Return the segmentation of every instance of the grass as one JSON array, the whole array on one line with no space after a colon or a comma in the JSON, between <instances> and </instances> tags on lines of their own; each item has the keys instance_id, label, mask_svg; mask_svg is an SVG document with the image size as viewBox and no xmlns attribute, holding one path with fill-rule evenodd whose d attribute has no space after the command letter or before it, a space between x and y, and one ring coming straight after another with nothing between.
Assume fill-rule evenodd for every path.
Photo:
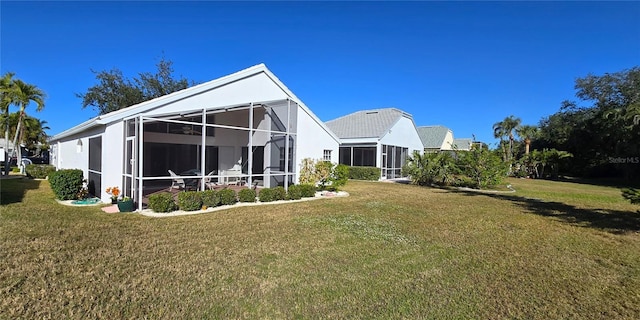
<instances>
[{"instance_id":1,"label":"grass","mask_svg":"<svg viewBox=\"0 0 640 320\"><path fill-rule=\"evenodd\" d=\"M449 191L397 184L351 181L345 188L351 197L271 206L244 207L202 215L155 219L133 214L106 214L95 208L64 207L55 203L47 181L1 180L0 233L0 318L358 318L362 319L417 318L515 318L538 319L557 318L640 319L640 214L637 207L625 202L616 188L563 182L513 179L509 181L518 191L513 194L483 194Z\"/></svg>"}]
</instances>

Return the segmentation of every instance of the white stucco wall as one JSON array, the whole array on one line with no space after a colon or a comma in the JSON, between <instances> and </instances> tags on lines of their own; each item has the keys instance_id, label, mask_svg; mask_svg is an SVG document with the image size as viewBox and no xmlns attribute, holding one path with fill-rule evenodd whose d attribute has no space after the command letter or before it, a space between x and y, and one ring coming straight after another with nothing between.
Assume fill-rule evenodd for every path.
<instances>
[{"instance_id":1,"label":"white stucco wall","mask_svg":"<svg viewBox=\"0 0 640 320\"><path fill-rule=\"evenodd\" d=\"M105 128L103 126L81 134L77 134L66 138L57 142L58 147L57 148L56 163L52 163L58 169L82 169L86 178L88 167L88 157L89 139L102 134ZM82 147L78 147L80 143Z\"/></svg>"},{"instance_id":2,"label":"white stucco wall","mask_svg":"<svg viewBox=\"0 0 640 320\"><path fill-rule=\"evenodd\" d=\"M395 125L394 124L387 134L380 139L380 145L394 145L408 148L410 155L414 150L423 151L423 145L416 128L412 120L402 116ZM378 158L378 163L380 160L380 149L379 147Z\"/></svg>"},{"instance_id":3,"label":"white stucco wall","mask_svg":"<svg viewBox=\"0 0 640 320\"><path fill-rule=\"evenodd\" d=\"M200 108L221 107L243 104L250 102L257 102L284 99L288 97L265 73L259 73L244 79L224 85L208 91L199 93L148 112L145 114L152 115L170 113L174 112L179 113L187 110L191 110Z\"/></svg>"},{"instance_id":4,"label":"white stucco wall","mask_svg":"<svg viewBox=\"0 0 640 320\"><path fill-rule=\"evenodd\" d=\"M100 191L101 195L95 195L101 198L103 202L110 202L109 196L105 191L107 187L114 187L116 186L123 190L122 174L124 171L123 167L124 163L124 147L123 143L124 139L124 122L116 122L107 126L103 135L102 136L102 173L101 178L102 190Z\"/></svg>"},{"instance_id":5,"label":"white stucco wall","mask_svg":"<svg viewBox=\"0 0 640 320\"><path fill-rule=\"evenodd\" d=\"M339 142L334 139L318 122L301 107L298 111L297 149L295 156L295 160L296 172L300 173L300 166L303 158L322 159L324 150L332 150L331 155L331 162L338 163L338 158Z\"/></svg>"}]
</instances>

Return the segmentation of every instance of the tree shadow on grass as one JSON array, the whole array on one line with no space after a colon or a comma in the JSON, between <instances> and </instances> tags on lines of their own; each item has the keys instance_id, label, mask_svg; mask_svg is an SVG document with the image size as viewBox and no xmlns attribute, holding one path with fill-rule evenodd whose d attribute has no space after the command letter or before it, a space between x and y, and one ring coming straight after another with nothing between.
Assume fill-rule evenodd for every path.
<instances>
[{"instance_id":1,"label":"tree shadow on grass","mask_svg":"<svg viewBox=\"0 0 640 320\"><path fill-rule=\"evenodd\" d=\"M0 205L6 205L14 203L22 202L27 191L32 190L38 189L40 187L41 181L24 178L20 178L18 179L4 179L0 180Z\"/></svg>"},{"instance_id":2,"label":"tree shadow on grass","mask_svg":"<svg viewBox=\"0 0 640 320\"><path fill-rule=\"evenodd\" d=\"M510 194L491 194L460 190L454 192L464 194L468 196L484 196L509 201L521 207L528 212L547 217L551 217L564 222L583 227L588 227L598 229L616 234L621 234L633 232L640 232L640 211L636 212L605 209L586 209L563 203L523 197Z\"/></svg>"}]
</instances>

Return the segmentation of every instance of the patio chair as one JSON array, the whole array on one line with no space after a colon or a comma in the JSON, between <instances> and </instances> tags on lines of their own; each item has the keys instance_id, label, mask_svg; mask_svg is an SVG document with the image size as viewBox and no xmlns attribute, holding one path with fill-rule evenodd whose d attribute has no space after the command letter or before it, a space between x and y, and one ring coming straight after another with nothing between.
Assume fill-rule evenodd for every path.
<instances>
[{"instance_id":1,"label":"patio chair","mask_svg":"<svg viewBox=\"0 0 640 320\"><path fill-rule=\"evenodd\" d=\"M217 175L217 170L213 170L208 174L207 175L204 180L205 184L205 185L208 189L213 190L214 188L214 186L218 185L218 182L212 182L213 177L210 176ZM216 179L217 181L217 178Z\"/></svg>"},{"instance_id":2,"label":"patio chair","mask_svg":"<svg viewBox=\"0 0 640 320\"><path fill-rule=\"evenodd\" d=\"M181 178L176 175L172 170L168 170L168 171L170 175L173 179L172 181L172 185L170 186L169 191L170 191L175 188L179 190L181 190L186 189L186 185L184 179Z\"/></svg>"}]
</instances>

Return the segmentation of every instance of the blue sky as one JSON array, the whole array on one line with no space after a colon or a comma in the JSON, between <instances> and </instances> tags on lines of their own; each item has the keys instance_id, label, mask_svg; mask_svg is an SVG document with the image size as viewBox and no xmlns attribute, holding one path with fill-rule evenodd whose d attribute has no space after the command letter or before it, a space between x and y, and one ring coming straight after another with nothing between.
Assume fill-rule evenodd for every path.
<instances>
[{"instance_id":1,"label":"blue sky","mask_svg":"<svg viewBox=\"0 0 640 320\"><path fill-rule=\"evenodd\" d=\"M521 118L525 124L537 124L540 119L557 111L562 100L575 100L574 79L588 75L619 71L640 65L640 3L635 2L214 2L17 2L1 1L0 72L15 71L16 77L38 86L48 94L45 110L37 114L30 105L31 115L49 122L51 136L97 115L95 109L81 109L81 100L75 96L96 83L92 70L120 69L128 76L155 71L155 65L163 55L174 63L175 74L200 82L205 82L263 62L322 120L327 121L358 110L396 107L412 114L417 125L444 125L452 129L457 138L476 136L479 140L494 144L491 125L511 114Z\"/></svg>"}]
</instances>

